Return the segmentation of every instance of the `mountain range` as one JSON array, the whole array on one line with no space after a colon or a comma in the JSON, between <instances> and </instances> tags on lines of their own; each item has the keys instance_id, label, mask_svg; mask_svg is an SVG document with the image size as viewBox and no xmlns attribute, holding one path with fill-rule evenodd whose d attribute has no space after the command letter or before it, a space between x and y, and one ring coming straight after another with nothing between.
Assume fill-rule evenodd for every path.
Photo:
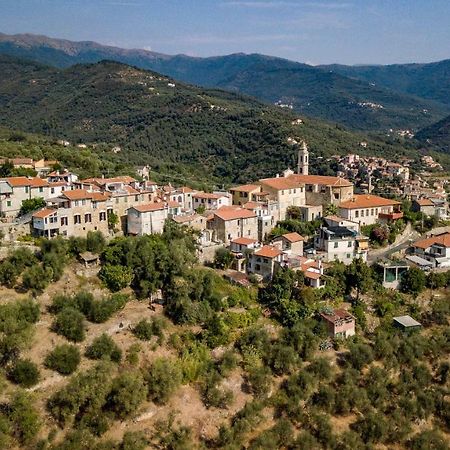
<instances>
[{"instance_id":1,"label":"mountain range","mask_svg":"<svg viewBox=\"0 0 450 450\"><path fill-rule=\"evenodd\" d=\"M76 42L27 34L13 36L0 34L0 53L29 59L60 68L66 68L78 63L92 63L104 60L111 60L158 72L184 82L211 88L218 88L253 96L265 102L278 105L305 115L322 119L357 130L380 131L385 132L390 129L408 129L417 130L429 126L450 114L450 79L448 75L450 60L434 64L354 67L337 65L316 67L284 59L256 54L237 54L205 58L199 58L182 55L171 56L144 50L131 50L101 45L93 42Z\"/></svg>"},{"instance_id":2,"label":"mountain range","mask_svg":"<svg viewBox=\"0 0 450 450\"><path fill-rule=\"evenodd\" d=\"M0 54L0 126L44 135L51 139L66 139L72 142L121 148L118 158L132 165L149 164L158 172L217 183L244 182L279 173L288 166L294 167L296 162L296 148L291 141L305 139L310 146L314 160L313 171L330 174L330 168L322 164L320 157L351 152L389 156L396 155L418 156L413 142L378 136L372 137L312 118L300 117L292 111L265 104L253 98L221 90L200 88L182 83L157 73L110 61L104 61L93 64L78 64L65 69L60 69ZM368 143L367 149L359 145L363 140Z\"/></svg>"}]
</instances>

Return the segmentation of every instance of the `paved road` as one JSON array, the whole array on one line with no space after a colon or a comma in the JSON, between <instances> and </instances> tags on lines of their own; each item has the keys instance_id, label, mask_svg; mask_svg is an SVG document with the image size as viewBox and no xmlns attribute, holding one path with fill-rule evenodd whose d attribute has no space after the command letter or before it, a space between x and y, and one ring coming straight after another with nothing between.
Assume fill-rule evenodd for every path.
<instances>
[{"instance_id":1,"label":"paved road","mask_svg":"<svg viewBox=\"0 0 450 450\"><path fill-rule=\"evenodd\" d=\"M399 235L394 243L388 246L381 249L369 251L368 258L368 263L370 264L378 260L389 257L391 255L401 250L405 249L409 246L411 242L417 240L421 235L416 231L412 227L410 223L408 223L405 228L405 229L401 235Z\"/></svg>"}]
</instances>

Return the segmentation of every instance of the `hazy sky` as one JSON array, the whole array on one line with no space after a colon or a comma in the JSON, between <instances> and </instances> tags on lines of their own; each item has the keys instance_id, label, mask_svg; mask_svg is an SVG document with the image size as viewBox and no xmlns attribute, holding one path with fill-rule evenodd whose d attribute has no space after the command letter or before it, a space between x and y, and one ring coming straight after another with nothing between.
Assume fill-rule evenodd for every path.
<instances>
[{"instance_id":1,"label":"hazy sky","mask_svg":"<svg viewBox=\"0 0 450 450\"><path fill-rule=\"evenodd\" d=\"M198 56L208 56L241 52L255 52L278 56L312 64L337 62L346 64L424 62L450 58L450 0L0 0L0 32L9 34L29 32L74 40L92 40L105 44L129 48L145 48L169 54L182 53Z\"/></svg>"}]
</instances>

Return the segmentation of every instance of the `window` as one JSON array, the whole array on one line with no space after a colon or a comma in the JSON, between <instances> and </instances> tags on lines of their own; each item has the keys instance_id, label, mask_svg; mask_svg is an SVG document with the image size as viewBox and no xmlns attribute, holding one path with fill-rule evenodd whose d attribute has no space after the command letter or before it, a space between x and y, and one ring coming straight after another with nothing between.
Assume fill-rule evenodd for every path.
<instances>
[{"instance_id":1,"label":"window","mask_svg":"<svg viewBox=\"0 0 450 450\"><path fill-rule=\"evenodd\" d=\"M335 242L334 244L334 248L338 248L338 242Z\"/></svg>"},{"instance_id":2,"label":"window","mask_svg":"<svg viewBox=\"0 0 450 450\"><path fill-rule=\"evenodd\" d=\"M261 268L260 264L256 264L255 266L255 270L258 271L262 270L261 269Z\"/></svg>"},{"instance_id":3,"label":"window","mask_svg":"<svg viewBox=\"0 0 450 450\"><path fill-rule=\"evenodd\" d=\"M353 246L353 242L351 241L348 242L348 247L352 247Z\"/></svg>"},{"instance_id":4,"label":"window","mask_svg":"<svg viewBox=\"0 0 450 450\"><path fill-rule=\"evenodd\" d=\"M375 215L374 214L374 210L372 207L371 212L371 216Z\"/></svg>"},{"instance_id":5,"label":"window","mask_svg":"<svg viewBox=\"0 0 450 450\"><path fill-rule=\"evenodd\" d=\"M54 194L55 192L55 188L52 187L51 190L51 194Z\"/></svg>"},{"instance_id":6,"label":"window","mask_svg":"<svg viewBox=\"0 0 450 450\"><path fill-rule=\"evenodd\" d=\"M347 259L350 259L351 258L351 254L349 253L347 253Z\"/></svg>"},{"instance_id":7,"label":"window","mask_svg":"<svg viewBox=\"0 0 450 450\"><path fill-rule=\"evenodd\" d=\"M67 226L68 224L68 217L61 217L61 226Z\"/></svg>"},{"instance_id":8,"label":"window","mask_svg":"<svg viewBox=\"0 0 450 450\"><path fill-rule=\"evenodd\" d=\"M92 215L90 213L86 213L88 214L85 214L85 223L89 223L92 222Z\"/></svg>"},{"instance_id":9,"label":"window","mask_svg":"<svg viewBox=\"0 0 450 450\"><path fill-rule=\"evenodd\" d=\"M266 258L264 258L263 261L265 264L269 263L269 260Z\"/></svg>"},{"instance_id":10,"label":"window","mask_svg":"<svg viewBox=\"0 0 450 450\"><path fill-rule=\"evenodd\" d=\"M99 220L102 221L106 221L106 212L100 212L99 216Z\"/></svg>"},{"instance_id":11,"label":"window","mask_svg":"<svg viewBox=\"0 0 450 450\"><path fill-rule=\"evenodd\" d=\"M81 202L81 205L84 206L86 205L86 200L83 199Z\"/></svg>"},{"instance_id":12,"label":"window","mask_svg":"<svg viewBox=\"0 0 450 450\"><path fill-rule=\"evenodd\" d=\"M29 188L27 185L25 188L25 193L29 193Z\"/></svg>"},{"instance_id":13,"label":"window","mask_svg":"<svg viewBox=\"0 0 450 450\"><path fill-rule=\"evenodd\" d=\"M340 197L339 193L334 193L334 198L337 200L339 200Z\"/></svg>"},{"instance_id":14,"label":"window","mask_svg":"<svg viewBox=\"0 0 450 450\"><path fill-rule=\"evenodd\" d=\"M361 210L361 217L364 217L364 210Z\"/></svg>"},{"instance_id":15,"label":"window","mask_svg":"<svg viewBox=\"0 0 450 450\"><path fill-rule=\"evenodd\" d=\"M81 216L80 214L76 214L75 216L74 214L74 224L81 224Z\"/></svg>"},{"instance_id":16,"label":"window","mask_svg":"<svg viewBox=\"0 0 450 450\"><path fill-rule=\"evenodd\" d=\"M9 200L5 203L7 203L7 207L11 207L12 202Z\"/></svg>"},{"instance_id":17,"label":"window","mask_svg":"<svg viewBox=\"0 0 450 450\"><path fill-rule=\"evenodd\" d=\"M39 187L39 192L43 193L41 192L43 192L43 187Z\"/></svg>"},{"instance_id":18,"label":"window","mask_svg":"<svg viewBox=\"0 0 450 450\"><path fill-rule=\"evenodd\" d=\"M74 204L75 207L78 207L79 205L79 201L75 201Z\"/></svg>"},{"instance_id":19,"label":"window","mask_svg":"<svg viewBox=\"0 0 450 450\"><path fill-rule=\"evenodd\" d=\"M139 195L135 195L135 202L138 202L139 200Z\"/></svg>"},{"instance_id":20,"label":"window","mask_svg":"<svg viewBox=\"0 0 450 450\"><path fill-rule=\"evenodd\" d=\"M357 209L355 212L355 217L358 218L359 216L359 212Z\"/></svg>"}]
</instances>

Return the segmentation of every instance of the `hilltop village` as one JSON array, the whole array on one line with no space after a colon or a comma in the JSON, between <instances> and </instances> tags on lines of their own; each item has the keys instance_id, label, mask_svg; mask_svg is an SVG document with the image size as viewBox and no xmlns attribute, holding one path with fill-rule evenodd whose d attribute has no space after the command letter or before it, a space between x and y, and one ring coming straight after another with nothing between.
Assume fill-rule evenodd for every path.
<instances>
[{"instance_id":1,"label":"hilltop village","mask_svg":"<svg viewBox=\"0 0 450 450\"><path fill-rule=\"evenodd\" d=\"M289 169L273 177L256 180L249 184L231 187L228 191L203 192L184 186L160 185L150 180L148 168L138 168L139 180L129 176L91 178L80 180L76 174L63 169L53 170L56 161L22 159L4 160L15 167L35 170L37 176L19 176L0 179L0 210L4 239L13 241L23 234L51 239L55 237L86 237L89 232L100 232L106 237L125 235L137 236L162 233L168 220L189 227L198 232L197 247L199 261L212 264L218 254L227 255L230 262L225 264L228 278L243 285L254 279L263 283L271 280L277 270L283 267L304 273L306 285L316 288L325 286L324 269L335 260L347 265L358 258L367 263L385 258L379 244L389 244L389 255L395 242L386 242L391 232L403 233L405 224L401 200L409 201L409 213L438 222L448 219L446 180L431 184L419 175L410 177L411 160L404 160L399 163L380 158L351 155L334 158L338 176L311 175L309 150L305 141L298 144L298 165L296 171ZM412 242L411 234L397 245L403 251L401 267L415 265L426 270L450 266L450 240L447 246L446 234ZM422 157L424 169L439 169L431 157ZM386 239L377 238L377 234L387 233ZM393 282L400 282L398 272Z\"/></svg>"}]
</instances>

